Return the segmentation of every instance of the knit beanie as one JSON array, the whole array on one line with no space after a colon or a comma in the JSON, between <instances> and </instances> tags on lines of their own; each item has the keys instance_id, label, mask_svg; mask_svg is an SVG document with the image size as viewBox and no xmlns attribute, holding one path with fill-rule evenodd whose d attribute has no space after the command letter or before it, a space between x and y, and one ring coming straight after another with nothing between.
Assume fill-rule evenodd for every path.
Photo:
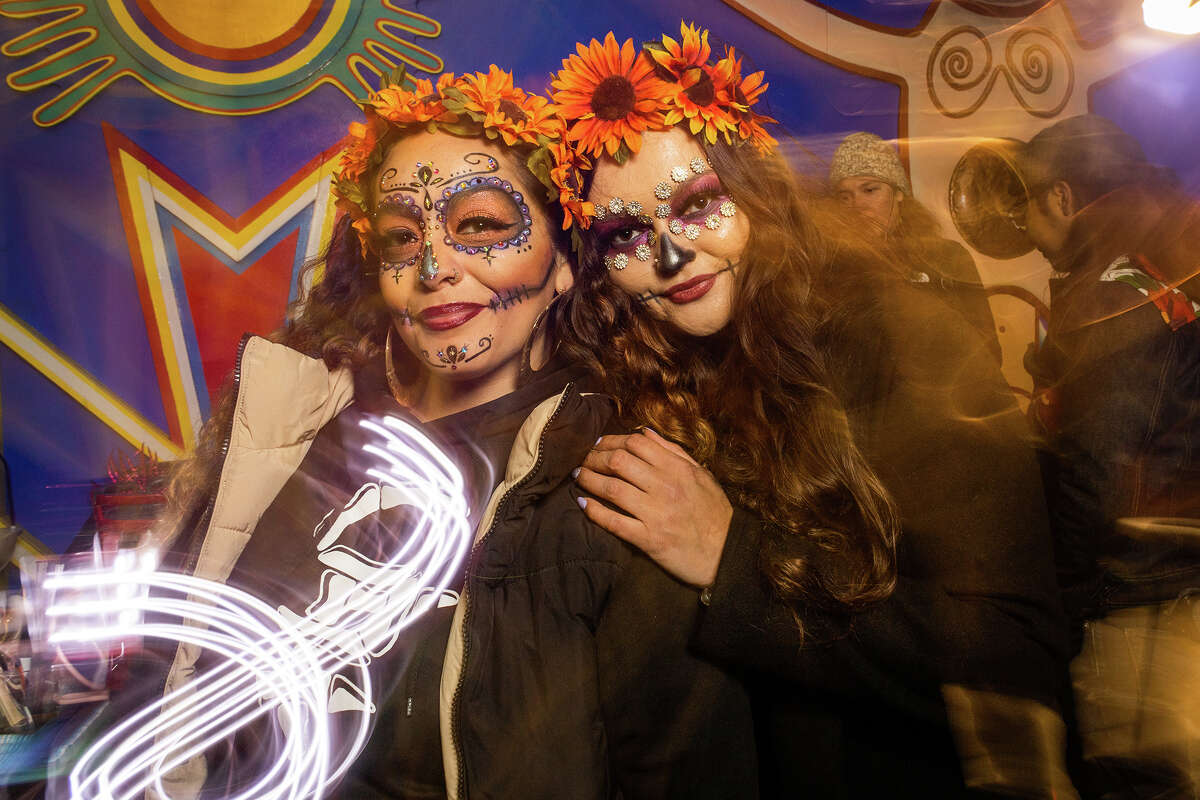
<instances>
[{"instance_id":1,"label":"knit beanie","mask_svg":"<svg viewBox=\"0 0 1200 800\"><path fill-rule=\"evenodd\" d=\"M912 197L910 183L894 148L877 135L865 132L857 132L847 136L837 148L832 161L830 171L830 182L835 185L847 177L873 177L887 183L905 195Z\"/></svg>"}]
</instances>

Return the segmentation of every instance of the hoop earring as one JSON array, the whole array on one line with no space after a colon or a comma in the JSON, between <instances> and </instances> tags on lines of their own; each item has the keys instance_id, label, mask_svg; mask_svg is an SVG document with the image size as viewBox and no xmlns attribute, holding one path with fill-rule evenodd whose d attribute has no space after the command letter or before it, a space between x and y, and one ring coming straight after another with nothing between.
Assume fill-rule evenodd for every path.
<instances>
[{"instance_id":1,"label":"hoop earring","mask_svg":"<svg viewBox=\"0 0 1200 800\"><path fill-rule=\"evenodd\" d=\"M402 406L407 405L403 397L403 388L396 374L392 352L392 336L394 332L394 328L390 322L385 340L384 356L385 360L385 376L389 390L395 400Z\"/></svg>"},{"instance_id":2,"label":"hoop earring","mask_svg":"<svg viewBox=\"0 0 1200 800\"><path fill-rule=\"evenodd\" d=\"M537 338L547 313L559 299L565 296L566 292L553 296L549 304L540 312L536 318L530 335L523 347L517 381L518 385L523 385L534 373L531 363L531 354L533 343ZM555 341L552 349L546 359L546 363L550 362L558 352L559 342Z\"/></svg>"}]
</instances>

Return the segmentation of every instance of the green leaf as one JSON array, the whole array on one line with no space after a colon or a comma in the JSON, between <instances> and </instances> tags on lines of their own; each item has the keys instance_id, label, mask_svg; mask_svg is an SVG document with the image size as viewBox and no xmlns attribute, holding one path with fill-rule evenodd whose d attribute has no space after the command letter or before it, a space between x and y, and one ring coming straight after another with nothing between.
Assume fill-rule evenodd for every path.
<instances>
[{"instance_id":1,"label":"green leaf","mask_svg":"<svg viewBox=\"0 0 1200 800\"><path fill-rule=\"evenodd\" d=\"M407 85L413 85L407 74L407 68L405 64L401 63L386 75L384 76L381 88L385 88L392 86L403 87Z\"/></svg>"}]
</instances>

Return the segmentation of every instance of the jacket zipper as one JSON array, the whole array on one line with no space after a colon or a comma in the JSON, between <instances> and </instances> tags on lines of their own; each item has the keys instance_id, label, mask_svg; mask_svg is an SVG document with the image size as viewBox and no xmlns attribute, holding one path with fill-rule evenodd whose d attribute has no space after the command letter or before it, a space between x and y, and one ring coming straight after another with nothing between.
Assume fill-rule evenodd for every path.
<instances>
[{"instance_id":1,"label":"jacket zipper","mask_svg":"<svg viewBox=\"0 0 1200 800\"><path fill-rule=\"evenodd\" d=\"M231 389L234 414L230 419L222 440L218 466L216 471L217 483L212 492L204 511L193 530L193 537L184 569L186 575L194 571L204 541L207 537L207 528L211 521L220 482L220 477L224 469L230 444L237 405L239 400L244 351L254 334L246 332L240 339L236 352ZM201 531L205 532L201 535L196 535Z\"/></svg>"},{"instance_id":2,"label":"jacket zipper","mask_svg":"<svg viewBox=\"0 0 1200 800\"><path fill-rule=\"evenodd\" d=\"M464 686L470 641L468 633L471 615L470 590L464 593L463 644L460 673L451 704L451 730L456 758L458 762L457 794L458 800L466 800L466 775L460 729L460 696ZM573 390L573 383L568 383L560 396L559 402L545 424L538 440L537 455L534 465L523 477L506 492L497 505L492 521L484 535L472 546L468 558L468 581L473 566L482 547L503 517L502 511L506 511L512 497L540 468L543 463L547 431L558 415L568 394Z\"/></svg>"}]
</instances>

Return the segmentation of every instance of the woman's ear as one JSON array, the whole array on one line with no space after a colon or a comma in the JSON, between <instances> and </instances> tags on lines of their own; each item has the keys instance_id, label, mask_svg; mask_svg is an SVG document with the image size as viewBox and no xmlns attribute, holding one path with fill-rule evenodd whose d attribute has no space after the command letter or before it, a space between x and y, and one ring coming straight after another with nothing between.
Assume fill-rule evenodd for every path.
<instances>
[{"instance_id":1,"label":"woman's ear","mask_svg":"<svg viewBox=\"0 0 1200 800\"><path fill-rule=\"evenodd\" d=\"M574 277L570 255L566 251L559 250L555 252L554 273L554 287L556 295L564 293L574 286Z\"/></svg>"}]
</instances>

